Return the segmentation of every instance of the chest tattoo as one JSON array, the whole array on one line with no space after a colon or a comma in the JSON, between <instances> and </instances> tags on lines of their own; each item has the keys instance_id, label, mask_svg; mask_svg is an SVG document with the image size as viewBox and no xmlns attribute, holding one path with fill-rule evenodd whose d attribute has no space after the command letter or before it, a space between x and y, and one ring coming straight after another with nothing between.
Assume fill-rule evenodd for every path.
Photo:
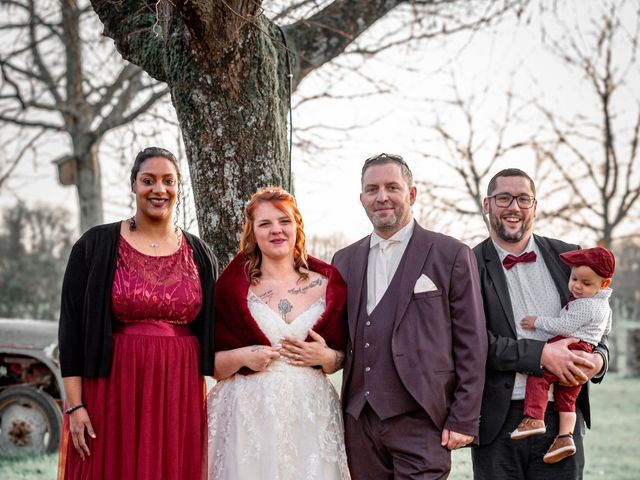
<instances>
[{"instance_id":1,"label":"chest tattoo","mask_svg":"<svg viewBox=\"0 0 640 480\"><path fill-rule=\"evenodd\" d=\"M322 278L316 278L318 279L314 280L304 287L298 288L293 288L288 290L288 293L296 295L305 293L309 290L317 286L323 285L322 284Z\"/></svg>"},{"instance_id":2,"label":"chest tattoo","mask_svg":"<svg viewBox=\"0 0 640 480\"><path fill-rule=\"evenodd\" d=\"M271 300L273 296L273 290L271 289L259 295L259 298L265 303L269 303Z\"/></svg>"},{"instance_id":3,"label":"chest tattoo","mask_svg":"<svg viewBox=\"0 0 640 480\"><path fill-rule=\"evenodd\" d=\"M284 298L279 301L278 305L278 309L283 319L286 319L286 316L293 308L292 304L287 300L289 299Z\"/></svg>"}]
</instances>

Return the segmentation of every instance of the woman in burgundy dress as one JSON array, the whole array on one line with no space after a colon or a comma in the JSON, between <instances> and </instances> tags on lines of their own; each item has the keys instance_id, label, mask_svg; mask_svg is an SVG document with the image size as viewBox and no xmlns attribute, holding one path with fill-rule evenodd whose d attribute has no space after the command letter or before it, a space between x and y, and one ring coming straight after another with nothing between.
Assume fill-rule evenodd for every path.
<instances>
[{"instance_id":1,"label":"woman in burgundy dress","mask_svg":"<svg viewBox=\"0 0 640 480\"><path fill-rule=\"evenodd\" d=\"M213 300L216 263L213 255L203 241L173 225L174 208L179 195L180 176L177 159L167 150L151 147L139 152L131 171L131 187L136 197L136 213L130 220L95 227L86 232L73 247L64 277L59 336L60 358L66 398L65 430L62 441L59 478L67 479L153 479L200 480L206 473L206 413L204 376L213 374Z\"/></svg>"}]
</instances>

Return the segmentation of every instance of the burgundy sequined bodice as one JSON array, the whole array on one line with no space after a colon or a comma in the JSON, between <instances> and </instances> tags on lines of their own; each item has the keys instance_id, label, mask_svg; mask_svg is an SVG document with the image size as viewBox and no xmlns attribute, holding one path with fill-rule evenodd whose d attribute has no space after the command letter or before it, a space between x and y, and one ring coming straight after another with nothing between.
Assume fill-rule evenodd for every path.
<instances>
[{"instance_id":1,"label":"burgundy sequined bodice","mask_svg":"<svg viewBox=\"0 0 640 480\"><path fill-rule=\"evenodd\" d=\"M134 249L121 235L118 250L117 263L112 292L112 309L116 320L120 322L149 321L162 321L174 324L187 324L194 320L200 310L202 302L201 287L198 270L193 258L192 250L184 237L180 248L172 255L155 257L144 254Z\"/></svg>"}]
</instances>

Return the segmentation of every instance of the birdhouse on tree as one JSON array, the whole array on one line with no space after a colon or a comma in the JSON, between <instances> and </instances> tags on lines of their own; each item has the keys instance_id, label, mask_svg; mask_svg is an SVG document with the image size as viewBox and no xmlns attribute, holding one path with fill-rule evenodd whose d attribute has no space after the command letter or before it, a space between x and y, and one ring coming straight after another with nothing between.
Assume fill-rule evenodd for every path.
<instances>
[{"instance_id":1,"label":"birdhouse on tree","mask_svg":"<svg viewBox=\"0 0 640 480\"><path fill-rule=\"evenodd\" d=\"M54 164L56 164L58 172L58 178L61 185L75 185L77 177L77 161L76 157L69 155L65 155L53 161Z\"/></svg>"}]
</instances>

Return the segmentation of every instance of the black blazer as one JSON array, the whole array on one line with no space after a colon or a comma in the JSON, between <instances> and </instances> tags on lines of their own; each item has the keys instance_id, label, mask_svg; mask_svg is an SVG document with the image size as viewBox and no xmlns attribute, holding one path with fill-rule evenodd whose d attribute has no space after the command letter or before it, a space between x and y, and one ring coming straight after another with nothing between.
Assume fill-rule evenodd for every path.
<instances>
[{"instance_id":1,"label":"black blazer","mask_svg":"<svg viewBox=\"0 0 640 480\"><path fill-rule=\"evenodd\" d=\"M486 369L486 377L482 403L479 441L482 446L493 442L501 430L509 409L516 372L542 376L542 369L540 363L541 355L545 342L529 339L517 340L515 322L506 279L500 259L491 239L488 238L473 248L477 261L487 326L489 348ZM568 301L570 294L567 284L571 269L560 261L558 254L581 247L557 240L534 235L534 239L550 272L563 304ZM584 417L588 428L590 425L590 411L588 397L588 384L585 383L576 402ZM602 353L605 361L604 368L605 373L608 366L608 344L605 336L596 348ZM602 380L602 376L593 380L596 384Z\"/></svg>"},{"instance_id":2,"label":"black blazer","mask_svg":"<svg viewBox=\"0 0 640 480\"><path fill-rule=\"evenodd\" d=\"M62 376L103 377L110 374L112 354L112 327L111 294L116 265L121 221L90 228L73 246L63 280L59 329L59 345ZM194 259L199 271L203 299L201 309L195 320L189 326L200 343L200 372L204 375L213 375L214 347L214 285L217 274L217 263L213 254L206 244L196 236L183 232L186 239L192 249Z\"/></svg>"}]
</instances>

